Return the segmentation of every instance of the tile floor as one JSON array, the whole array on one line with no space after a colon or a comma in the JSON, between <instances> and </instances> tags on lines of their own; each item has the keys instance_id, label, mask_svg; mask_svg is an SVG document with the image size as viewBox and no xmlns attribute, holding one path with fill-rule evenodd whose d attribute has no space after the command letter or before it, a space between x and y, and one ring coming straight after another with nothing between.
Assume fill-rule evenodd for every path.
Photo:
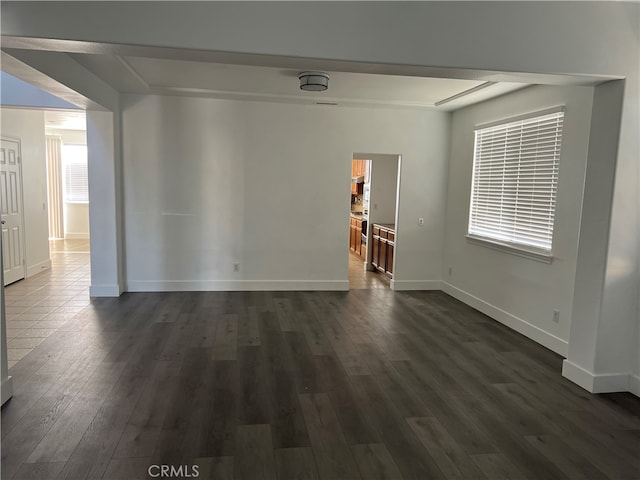
<instances>
[{"instance_id":1,"label":"tile floor","mask_svg":"<svg viewBox=\"0 0 640 480\"><path fill-rule=\"evenodd\" d=\"M70 319L89 305L90 263L88 240L52 240L50 243L51 269L7 286L5 290L7 325L7 347L9 369L53 333L65 327Z\"/></svg>"}]
</instances>

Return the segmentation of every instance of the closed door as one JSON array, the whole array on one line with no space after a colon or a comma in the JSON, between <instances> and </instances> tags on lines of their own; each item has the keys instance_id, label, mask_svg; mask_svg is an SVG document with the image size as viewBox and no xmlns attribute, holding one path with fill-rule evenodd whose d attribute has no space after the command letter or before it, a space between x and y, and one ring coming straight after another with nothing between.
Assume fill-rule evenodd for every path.
<instances>
[{"instance_id":1,"label":"closed door","mask_svg":"<svg viewBox=\"0 0 640 480\"><path fill-rule=\"evenodd\" d=\"M1 138L0 151L0 208L2 228L2 251L4 270L4 286L12 283L25 277L24 258L24 240L21 169L20 160L20 145L19 141Z\"/></svg>"}]
</instances>

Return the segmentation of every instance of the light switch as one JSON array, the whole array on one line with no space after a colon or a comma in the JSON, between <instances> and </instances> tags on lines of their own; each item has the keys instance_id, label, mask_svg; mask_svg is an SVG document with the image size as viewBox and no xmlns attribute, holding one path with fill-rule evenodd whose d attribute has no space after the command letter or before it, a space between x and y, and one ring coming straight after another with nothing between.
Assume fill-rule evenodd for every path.
<instances>
[{"instance_id":1,"label":"light switch","mask_svg":"<svg viewBox=\"0 0 640 480\"><path fill-rule=\"evenodd\" d=\"M420 217L418 220L418 224L419 226L423 226L424 224L424 218Z\"/></svg>"}]
</instances>

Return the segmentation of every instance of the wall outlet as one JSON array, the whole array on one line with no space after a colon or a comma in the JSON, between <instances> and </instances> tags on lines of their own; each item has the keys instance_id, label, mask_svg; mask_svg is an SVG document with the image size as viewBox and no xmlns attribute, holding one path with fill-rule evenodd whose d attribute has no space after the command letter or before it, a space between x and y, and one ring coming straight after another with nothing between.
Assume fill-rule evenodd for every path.
<instances>
[{"instance_id":1,"label":"wall outlet","mask_svg":"<svg viewBox=\"0 0 640 480\"><path fill-rule=\"evenodd\" d=\"M240 264L238 263L234 263L233 266L233 271L235 272L239 272L240 266Z\"/></svg>"},{"instance_id":2,"label":"wall outlet","mask_svg":"<svg viewBox=\"0 0 640 480\"><path fill-rule=\"evenodd\" d=\"M418 220L418 224L419 226L423 226L424 224L424 218L420 217Z\"/></svg>"},{"instance_id":3,"label":"wall outlet","mask_svg":"<svg viewBox=\"0 0 640 480\"><path fill-rule=\"evenodd\" d=\"M560 313L559 310L554 309L553 312L553 322L558 323L559 323L559 317Z\"/></svg>"}]
</instances>

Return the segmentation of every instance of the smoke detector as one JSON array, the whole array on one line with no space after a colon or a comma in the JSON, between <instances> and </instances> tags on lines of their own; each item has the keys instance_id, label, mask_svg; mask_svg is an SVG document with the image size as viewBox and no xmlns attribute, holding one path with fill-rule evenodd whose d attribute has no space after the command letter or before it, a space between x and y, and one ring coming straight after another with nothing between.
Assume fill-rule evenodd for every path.
<instances>
[{"instance_id":1,"label":"smoke detector","mask_svg":"<svg viewBox=\"0 0 640 480\"><path fill-rule=\"evenodd\" d=\"M327 73L315 71L307 71L299 73L298 77L300 81L300 89L307 91L326 91L328 88L329 75Z\"/></svg>"}]
</instances>

